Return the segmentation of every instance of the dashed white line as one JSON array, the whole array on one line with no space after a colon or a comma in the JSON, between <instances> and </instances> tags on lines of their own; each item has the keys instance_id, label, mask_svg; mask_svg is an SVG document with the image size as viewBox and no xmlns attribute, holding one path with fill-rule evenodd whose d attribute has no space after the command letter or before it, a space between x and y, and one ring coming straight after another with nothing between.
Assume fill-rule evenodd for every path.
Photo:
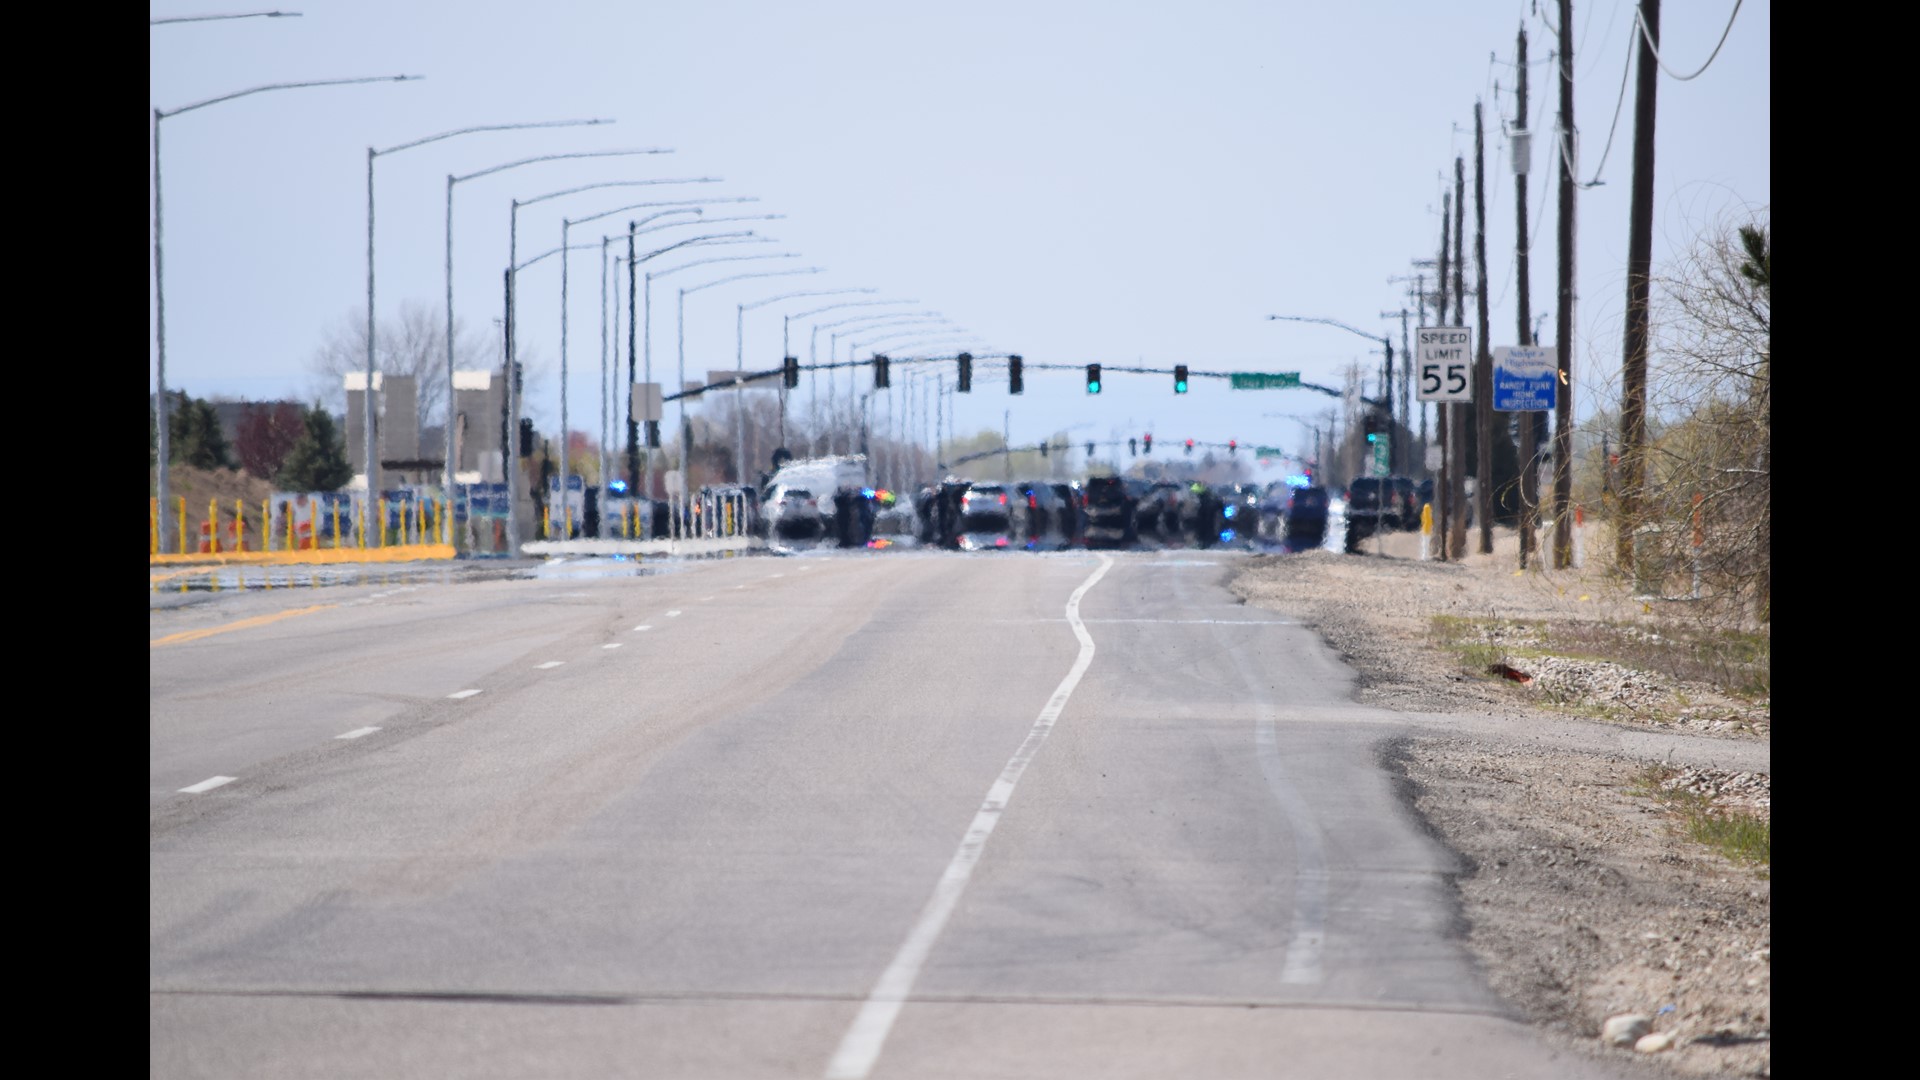
<instances>
[{"instance_id":1,"label":"dashed white line","mask_svg":"<svg viewBox=\"0 0 1920 1080\"><path fill-rule=\"evenodd\" d=\"M550 669L564 665L564 661L555 660L542 663L536 666L536 670L543 670Z\"/></svg>"},{"instance_id":2,"label":"dashed white line","mask_svg":"<svg viewBox=\"0 0 1920 1080\"><path fill-rule=\"evenodd\" d=\"M704 602L713 600L714 596L710 594L710 595L700 598L700 601ZM669 614L675 614L670 612Z\"/></svg>"},{"instance_id":3,"label":"dashed white line","mask_svg":"<svg viewBox=\"0 0 1920 1080\"><path fill-rule=\"evenodd\" d=\"M785 576L784 573L775 573L768 576L771 578L781 578Z\"/></svg>"},{"instance_id":4,"label":"dashed white line","mask_svg":"<svg viewBox=\"0 0 1920 1080\"><path fill-rule=\"evenodd\" d=\"M633 628L634 632L643 632L652 629L651 624L642 624Z\"/></svg>"},{"instance_id":5,"label":"dashed white line","mask_svg":"<svg viewBox=\"0 0 1920 1080\"><path fill-rule=\"evenodd\" d=\"M667 617L678 617L682 612L676 609L677 610L670 610L665 613Z\"/></svg>"},{"instance_id":6,"label":"dashed white line","mask_svg":"<svg viewBox=\"0 0 1920 1080\"><path fill-rule=\"evenodd\" d=\"M446 696L450 699L465 699L480 694L482 689L465 689Z\"/></svg>"},{"instance_id":7,"label":"dashed white line","mask_svg":"<svg viewBox=\"0 0 1920 1080\"><path fill-rule=\"evenodd\" d=\"M237 778L226 776L215 776L201 782L178 790L182 793L202 793L234 781Z\"/></svg>"},{"instance_id":8,"label":"dashed white line","mask_svg":"<svg viewBox=\"0 0 1920 1080\"><path fill-rule=\"evenodd\" d=\"M602 648L606 650L616 649L620 647L622 643L616 642L602 644Z\"/></svg>"},{"instance_id":9,"label":"dashed white line","mask_svg":"<svg viewBox=\"0 0 1920 1080\"><path fill-rule=\"evenodd\" d=\"M1001 818L1022 774L1046 739L1094 656L1094 642L1078 614L1080 600L1115 563L1103 554L1100 565L1071 595L1064 610L1080 646L1077 658L1045 706L1030 731L988 791L960 845L937 882L918 919L844 1035L824 1074L830 1080L863 1080L870 1074L898 1015L910 995L921 968L958 903L988 839Z\"/></svg>"},{"instance_id":10,"label":"dashed white line","mask_svg":"<svg viewBox=\"0 0 1920 1080\"><path fill-rule=\"evenodd\" d=\"M360 738L381 730L378 726L363 727L335 736L336 739L348 740Z\"/></svg>"}]
</instances>

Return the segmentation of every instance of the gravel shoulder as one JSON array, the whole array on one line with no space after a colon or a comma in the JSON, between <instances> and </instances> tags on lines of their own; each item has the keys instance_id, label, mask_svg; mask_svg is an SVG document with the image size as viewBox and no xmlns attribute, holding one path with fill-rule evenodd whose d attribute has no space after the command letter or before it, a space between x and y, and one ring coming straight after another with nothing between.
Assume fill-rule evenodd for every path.
<instances>
[{"instance_id":1,"label":"gravel shoulder","mask_svg":"<svg viewBox=\"0 0 1920 1080\"><path fill-rule=\"evenodd\" d=\"M1416 817L1459 858L1455 882L1469 944L1493 988L1552 1039L1583 1055L1605 1056L1648 1076L1770 1076L1770 878L1766 868L1737 863L1686 836L1679 817L1642 787L1649 766L1664 765L1676 773L1669 782L1721 807L1770 820L1770 705L1590 656L1556 656L1516 645L1511 675L1471 669L1435 635L1435 617L1512 620L1521 635L1527 622L1629 624L1650 635L1672 629L1671 615L1631 596L1594 570L1517 572L1516 538L1497 537L1494 553L1449 563L1420 560L1416 534L1370 540L1363 555L1324 551L1255 557L1231 584L1244 602L1288 614L1314 627L1357 673L1360 702L1410 714L1408 733L1383 744L1382 755ZM1619 1015L1643 1015L1654 1037L1635 1049L1602 1041L1603 1024ZM1617 740L1591 738L1597 724L1619 730ZM1571 728L1588 737L1555 740L1549 734Z\"/></svg>"}]
</instances>

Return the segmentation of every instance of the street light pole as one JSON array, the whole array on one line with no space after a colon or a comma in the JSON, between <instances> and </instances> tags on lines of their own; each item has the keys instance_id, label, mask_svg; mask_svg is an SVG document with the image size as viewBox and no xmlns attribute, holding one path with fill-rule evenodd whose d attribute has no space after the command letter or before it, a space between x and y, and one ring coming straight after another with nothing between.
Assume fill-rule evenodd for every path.
<instances>
[{"instance_id":1,"label":"street light pole","mask_svg":"<svg viewBox=\"0 0 1920 1080\"><path fill-rule=\"evenodd\" d=\"M743 372L744 313L770 304L806 297L871 293L878 290L867 288L850 288L846 289L816 290L791 292L748 303L738 304L736 318L736 372ZM735 399L737 427L736 454L740 462L746 462L746 425L743 404L744 387L736 386ZM780 411L780 444L785 445L785 385L783 379L778 388ZM784 362L786 344L783 320L783 346L782 357ZM742 481L745 482L745 467L742 463Z\"/></svg>"},{"instance_id":2,"label":"street light pole","mask_svg":"<svg viewBox=\"0 0 1920 1080\"><path fill-rule=\"evenodd\" d=\"M691 287L679 288L676 315L679 377L683 391L686 384L684 346L684 302L688 294L745 279L778 276L786 276L823 272L823 268L812 267L800 269L760 271L737 274ZM680 462L680 486L683 503L688 498L690 438L685 416L685 398L680 396L678 415L682 448ZM770 255L742 257L750 259L797 258L799 253L783 253ZM736 462L736 471L740 469L741 463Z\"/></svg>"},{"instance_id":3,"label":"street light pole","mask_svg":"<svg viewBox=\"0 0 1920 1080\"><path fill-rule=\"evenodd\" d=\"M517 214L521 207L587 191L615 187L652 186L666 184L719 182L719 178L704 178L608 181L574 187L548 193L525 200L510 200L510 275L517 272L512 253L517 249ZM508 470L508 540L511 554L518 555L520 543L517 528L517 502L514 489L514 467ZM517 288L509 288L507 317L508 351L510 361L517 373ZM518 378L509 378L506 386L510 432L516 428L521 404ZM561 498L564 506L567 480L567 464L565 450L565 364L563 355L561 379L562 424Z\"/></svg>"},{"instance_id":4,"label":"street light pole","mask_svg":"<svg viewBox=\"0 0 1920 1080\"><path fill-rule=\"evenodd\" d=\"M367 148L367 301L366 386L363 398L364 447L369 498L374 498L379 488L380 474L373 403L373 390L376 362L375 273L375 198L374 167L377 158L461 135L486 132L578 126L593 126L614 122L606 119L590 119L473 126L441 133L384 149ZM454 421L453 390L450 379L447 391L447 413L448 437L450 445ZM453 480L451 465L444 481L450 497Z\"/></svg>"},{"instance_id":5,"label":"street light pole","mask_svg":"<svg viewBox=\"0 0 1920 1080\"><path fill-rule=\"evenodd\" d=\"M1393 416L1393 402L1392 379L1394 355L1390 337L1372 334L1337 320L1321 318L1280 315L1269 315L1267 319L1313 323L1334 326L1381 345L1385 356L1382 371L1382 390L1378 405L1390 426ZM1394 470L1394 445L1400 441L1388 427L1388 469L1391 474Z\"/></svg>"},{"instance_id":6,"label":"street light pole","mask_svg":"<svg viewBox=\"0 0 1920 1080\"><path fill-rule=\"evenodd\" d=\"M454 397L455 338L453 296L453 199L455 186L459 183L532 164L560 160L659 154L674 152L668 149L631 149L625 150L576 152L535 156L504 163L461 176L449 174L447 178L445 221L445 257L446 367L450 408ZM446 470L450 484L458 469L451 410L446 449L447 459ZM503 482L514 458L503 446L502 456ZM503 362L503 372L507 370L508 359ZM512 439L513 433L508 431L507 438Z\"/></svg>"},{"instance_id":7,"label":"street light pole","mask_svg":"<svg viewBox=\"0 0 1920 1080\"><path fill-rule=\"evenodd\" d=\"M386 76L268 84L207 99L170 110L153 108L152 142L153 148L155 306L157 350L157 393L155 406L157 498L160 506L156 524L159 551L165 552L167 539L170 443L165 374L165 344L161 146L161 120L216 104L267 91L380 82L418 81L422 76Z\"/></svg>"}]
</instances>

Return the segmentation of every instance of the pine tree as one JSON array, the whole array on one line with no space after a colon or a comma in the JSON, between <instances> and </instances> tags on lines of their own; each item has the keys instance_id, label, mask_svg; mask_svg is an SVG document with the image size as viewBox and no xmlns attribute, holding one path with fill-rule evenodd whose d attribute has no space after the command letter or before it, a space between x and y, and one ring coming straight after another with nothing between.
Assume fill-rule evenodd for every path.
<instances>
[{"instance_id":1,"label":"pine tree","mask_svg":"<svg viewBox=\"0 0 1920 1080\"><path fill-rule=\"evenodd\" d=\"M317 402L305 415L303 433L290 452L275 480L276 486L286 491L303 492L334 491L346 484L353 474L347 459L343 440L332 418Z\"/></svg>"},{"instance_id":2,"label":"pine tree","mask_svg":"<svg viewBox=\"0 0 1920 1080\"><path fill-rule=\"evenodd\" d=\"M169 412L170 462L200 469L233 469L232 453L213 405L204 399L188 398L184 391L176 391L171 397ZM157 433L154 453L157 457Z\"/></svg>"}]
</instances>

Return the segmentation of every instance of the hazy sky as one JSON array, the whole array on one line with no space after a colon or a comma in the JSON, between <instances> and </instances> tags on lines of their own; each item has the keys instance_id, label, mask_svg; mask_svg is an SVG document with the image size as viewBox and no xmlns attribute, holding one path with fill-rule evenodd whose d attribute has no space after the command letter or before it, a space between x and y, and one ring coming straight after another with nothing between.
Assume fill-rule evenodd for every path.
<instances>
[{"instance_id":1,"label":"hazy sky","mask_svg":"<svg viewBox=\"0 0 1920 1080\"><path fill-rule=\"evenodd\" d=\"M963 327L978 351L1019 352L1031 364L1190 365L1196 370L1299 371L1305 380L1339 386L1357 362L1374 394L1380 361L1363 338L1335 328L1267 320L1269 313L1339 320L1395 341L1413 260L1435 256L1456 155L1467 158L1467 258L1474 252L1474 102L1486 120L1486 233L1492 345L1516 344L1515 181L1509 155L1517 31L1529 33L1531 300L1549 344L1554 330L1552 5L1510 0L1433 4L858 2L317 2L288 5L302 16L175 23L151 27L151 106L166 110L262 84L409 74L422 81L269 91L162 121L167 384L197 396L313 397L312 354L366 304L366 151L478 125L609 117L611 126L472 134L379 158L376 175L376 304L383 319L414 303L444 318L447 179L531 156L664 147L672 154L544 162L457 184L453 226L455 315L497 349L511 200L612 180L722 178L722 182L607 188L543 202L519 213L520 258L558 246L563 222L647 200L756 197L706 215L783 214L784 219L712 227L757 230L779 243L712 249L697 257L791 251L801 257L691 269L654 283L655 381L675 382L675 290L736 273L818 266L824 273L743 280L686 297L687 373L734 367L737 307L793 291L871 288L877 293L768 303L745 315L746 366L778 366L783 314L855 299L912 299ZM1655 259L1683 246L1718 215L1770 204L1770 4L1743 4L1716 59L1695 79L1659 78ZM1300 448L1312 439L1303 423L1340 404L1312 391L1235 391L1206 378L1177 398L1166 376L1112 374L1094 398L1078 372L1029 371L1025 395L1009 397L1003 372L982 366L956 407L961 432L1011 425L1016 443L1068 428L1077 441L1152 433L1167 448L1186 438ZM1577 251L1576 405L1587 415L1620 366L1633 112L1631 79L1614 128L1634 19L1629 0L1575 0L1574 37L1579 180ZM599 435L602 309L598 239L624 231L635 210L573 228L568 287L569 426ZM536 381L525 410L548 432L559 427L561 267L556 255L520 273L519 343ZM1660 36L1667 68L1688 76L1707 62L1735 10L1734 0L1665 5ZM154 19L261 8L154 3ZM796 325L794 352L807 360L806 326L874 311L855 307ZM658 270L696 258L695 247L649 264ZM158 333L150 333L150 390L156 379Z\"/></svg>"}]
</instances>

